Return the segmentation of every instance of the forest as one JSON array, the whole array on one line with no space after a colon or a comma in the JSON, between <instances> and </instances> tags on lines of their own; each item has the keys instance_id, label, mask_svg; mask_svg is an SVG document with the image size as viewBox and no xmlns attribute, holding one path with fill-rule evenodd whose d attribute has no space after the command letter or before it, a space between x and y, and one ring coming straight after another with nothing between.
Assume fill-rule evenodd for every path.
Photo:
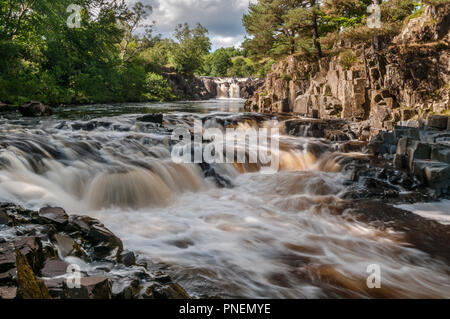
<instances>
[{"instance_id":1,"label":"forest","mask_svg":"<svg viewBox=\"0 0 450 319\"><path fill-rule=\"evenodd\" d=\"M264 77L276 61L290 54L299 53L318 58L330 53L336 40L342 38L366 38L395 33L406 20L420 12L422 3L409 0L394 0L380 3L383 28L368 30L366 21L370 14L367 9L373 0L262 0L252 3L242 21L248 36L240 48L219 48L213 52L207 28L199 24L193 26L180 22L170 38L164 38L155 32L155 23L151 21L152 8L139 2L130 7L124 0L79 0L73 8L73 0L0 0L0 101L17 106L29 100L37 100L50 105L83 104L89 103L163 101L176 99L163 74L170 72L177 72L189 77L195 75L225 77ZM427 0L427 2L443 2L448 0Z\"/></svg>"}]
</instances>

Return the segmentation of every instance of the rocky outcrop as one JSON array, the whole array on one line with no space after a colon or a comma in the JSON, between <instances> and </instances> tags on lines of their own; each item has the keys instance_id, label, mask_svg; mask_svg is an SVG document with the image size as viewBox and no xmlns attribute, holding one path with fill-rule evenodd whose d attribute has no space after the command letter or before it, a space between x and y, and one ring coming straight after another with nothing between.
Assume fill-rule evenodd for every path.
<instances>
[{"instance_id":1,"label":"rocky outcrop","mask_svg":"<svg viewBox=\"0 0 450 319\"><path fill-rule=\"evenodd\" d=\"M408 24L394 40L397 43L405 43L405 44L413 42L418 43L423 42L437 41L441 39L448 42L450 40L449 36L450 22L450 6L443 4L440 6L427 6L423 15L410 20Z\"/></svg>"},{"instance_id":2,"label":"rocky outcrop","mask_svg":"<svg viewBox=\"0 0 450 319\"><path fill-rule=\"evenodd\" d=\"M172 89L172 93L176 96L178 100L184 100L188 101L193 100L205 100L210 99L216 97L210 94L205 86L204 82L200 78L192 76L184 76L178 73L174 72L167 72L162 74Z\"/></svg>"},{"instance_id":3,"label":"rocky outcrop","mask_svg":"<svg viewBox=\"0 0 450 319\"><path fill-rule=\"evenodd\" d=\"M375 155L381 155L392 161L395 168L408 171L412 175L421 183L430 189L434 196L450 195L450 116L429 116L426 125L415 126L396 126L392 132L381 132L370 142L370 148Z\"/></svg>"},{"instance_id":4,"label":"rocky outcrop","mask_svg":"<svg viewBox=\"0 0 450 319\"><path fill-rule=\"evenodd\" d=\"M325 57L319 62L306 60L304 56L293 55L274 65L264 84L246 103L247 111L275 113L288 112L310 117L323 119L340 118L356 121L370 121L370 135L374 136L381 130L391 130L396 123L413 119L426 118L428 114L448 112L450 99L450 70L449 66L450 54L448 39L449 4L436 7L428 7L420 18L423 23L413 18L398 37L384 43L378 48L361 43L340 43L337 47L338 55ZM404 44L400 39L407 40Z\"/></svg>"},{"instance_id":5,"label":"rocky outcrop","mask_svg":"<svg viewBox=\"0 0 450 319\"><path fill-rule=\"evenodd\" d=\"M133 252L123 250L123 242L97 220L86 216L68 216L62 208L46 207L37 212L24 209L11 204L0 204L0 299L74 299L105 299L118 298L122 299L147 298L189 298L188 294L168 276L158 271L148 271L144 260L138 260Z\"/></svg>"}]
</instances>

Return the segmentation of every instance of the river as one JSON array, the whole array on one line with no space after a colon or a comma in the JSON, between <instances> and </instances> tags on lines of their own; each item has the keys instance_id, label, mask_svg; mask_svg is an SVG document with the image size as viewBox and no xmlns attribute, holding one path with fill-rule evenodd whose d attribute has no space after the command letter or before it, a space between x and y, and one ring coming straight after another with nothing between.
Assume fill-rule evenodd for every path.
<instances>
[{"instance_id":1,"label":"river","mask_svg":"<svg viewBox=\"0 0 450 319\"><path fill-rule=\"evenodd\" d=\"M349 298L392 297L407 298L430 297L450 298L449 262L435 257L410 245L404 234L387 225L380 227L333 212L343 199L349 177L341 168L342 159L350 156L338 152L334 144L317 138L282 135L279 171L271 174L260 173L260 167L229 164L215 164L214 171L230 184L221 188L213 177L205 178L199 164L175 164L171 159L170 129L179 125L192 126L195 119L202 121L206 127L223 128L236 122L243 127L261 126L274 127L280 125L267 118L257 123L251 115L242 113L243 101L230 99L210 101L144 104L96 105L58 109L50 119L23 119L12 115L0 118L0 201L12 202L35 210L47 205L64 207L70 214L88 215L99 219L123 240L125 247L138 253L140 257L151 261L150 267L164 269L191 294L198 297L210 296L246 298ZM369 265L378 265L381 270L381 289L373 290L367 284ZM164 112L164 127L135 121L142 114ZM448 221L448 202L440 202L435 210L441 221ZM352 157L364 157L365 153L351 153ZM414 210L414 206L403 206L407 209Z\"/></svg>"}]
</instances>

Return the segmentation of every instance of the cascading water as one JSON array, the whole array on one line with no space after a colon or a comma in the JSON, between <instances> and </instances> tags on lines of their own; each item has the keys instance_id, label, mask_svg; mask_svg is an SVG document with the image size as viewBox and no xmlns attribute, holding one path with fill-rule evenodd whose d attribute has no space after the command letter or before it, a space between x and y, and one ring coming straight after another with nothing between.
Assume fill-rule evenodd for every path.
<instances>
[{"instance_id":1,"label":"cascading water","mask_svg":"<svg viewBox=\"0 0 450 319\"><path fill-rule=\"evenodd\" d=\"M240 99L241 97L240 93L241 89L241 86L248 80L245 78L214 78L214 82L216 83L217 87L217 98L220 99Z\"/></svg>"},{"instance_id":2,"label":"cascading water","mask_svg":"<svg viewBox=\"0 0 450 319\"><path fill-rule=\"evenodd\" d=\"M252 127L266 127L283 126L267 119L255 121L253 116L237 113L223 113L200 114L189 113L185 102L179 112L172 104L172 113L164 115L165 127L147 123L136 123L136 115L107 116L87 123L53 118L34 122L30 120L0 120L0 201L16 203L35 210L47 205L64 207L69 213L88 215L98 218L124 241L125 246L158 265L165 265L176 280L195 296L300 298L329 297L433 297L450 298L450 290L448 264L410 246L406 235L387 226L381 228L338 213L336 209L343 201L342 195L346 190L345 181L350 178L343 168L351 159L367 157L365 153L340 153L327 141L309 137L280 136L279 172L271 174L261 174L259 164L215 164L215 173L230 180L233 187L219 188L211 177L205 178L198 164L176 164L169 159L172 146L169 129L181 125L192 127L195 119L203 121L204 127L216 127L222 130L229 126ZM382 267L382 288L374 291L366 286L367 268L371 263ZM98 111L95 107L86 107L85 112L94 114ZM242 102L235 101L230 107L242 107ZM223 102L214 102L217 109L223 109ZM124 106L124 114L135 109ZM194 110L202 105L191 103ZM245 146L246 140L238 141Z\"/></svg>"}]
</instances>

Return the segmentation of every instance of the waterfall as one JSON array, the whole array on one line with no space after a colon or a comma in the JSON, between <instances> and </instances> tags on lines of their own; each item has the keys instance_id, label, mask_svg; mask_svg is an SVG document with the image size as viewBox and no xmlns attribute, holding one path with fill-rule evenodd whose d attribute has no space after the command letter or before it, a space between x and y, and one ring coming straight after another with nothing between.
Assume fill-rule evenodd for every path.
<instances>
[{"instance_id":1,"label":"waterfall","mask_svg":"<svg viewBox=\"0 0 450 319\"><path fill-rule=\"evenodd\" d=\"M217 99L241 99L241 89L244 85L248 78L214 78L212 79L217 86Z\"/></svg>"}]
</instances>

